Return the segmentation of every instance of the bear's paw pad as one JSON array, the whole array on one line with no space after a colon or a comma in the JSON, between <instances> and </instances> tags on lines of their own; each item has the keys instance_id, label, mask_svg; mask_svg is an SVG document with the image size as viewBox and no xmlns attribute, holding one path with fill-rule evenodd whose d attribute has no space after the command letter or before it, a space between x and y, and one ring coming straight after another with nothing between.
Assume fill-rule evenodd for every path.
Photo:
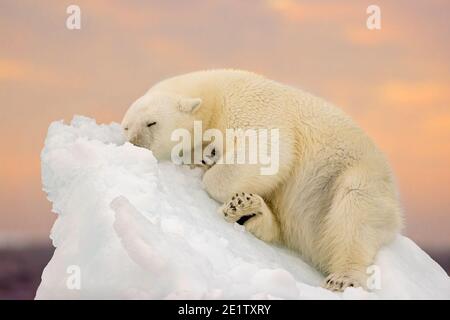
<instances>
[{"instance_id":1,"label":"bear's paw pad","mask_svg":"<svg viewBox=\"0 0 450 320\"><path fill-rule=\"evenodd\" d=\"M236 222L242 225L251 218L261 214L261 209L262 199L258 196L254 194L241 192L233 195L230 201L224 203L219 209L219 213L222 214L227 222Z\"/></svg>"}]
</instances>

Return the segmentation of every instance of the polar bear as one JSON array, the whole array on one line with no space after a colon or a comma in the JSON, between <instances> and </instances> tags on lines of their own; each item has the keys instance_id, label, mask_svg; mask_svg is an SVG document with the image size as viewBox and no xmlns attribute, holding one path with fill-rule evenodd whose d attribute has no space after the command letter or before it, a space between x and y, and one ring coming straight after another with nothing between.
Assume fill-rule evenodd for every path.
<instances>
[{"instance_id":1,"label":"polar bear","mask_svg":"<svg viewBox=\"0 0 450 320\"><path fill-rule=\"evenodd\" d=\"M366 287L366 270L373 262L379 248L393 239L402 227L403 221L396 188L392 172L385 157L366 134L342 111L328 102L303 91L246 71L221 69L195 72L173 77L158 83L132 105L126 113L122 122L127 139L132 143L150 149L158 159L170 159L172 150L176 142L171 140L171 133L181 127L192 132L194 121L202 121L204 129L215 128L223 132L228 128L279 128L279 171L272 175L261 175L258 164L215 164L206 167L202 180L205 188L211 197L222 203L220 211L226 221L242 223L249 232L262 240L283 245L297 251L325 275L324 287L334 291L343 291L346 287L359 286ZM215 159L225 156L219 153Z\"/></svg>"}]
</instances>

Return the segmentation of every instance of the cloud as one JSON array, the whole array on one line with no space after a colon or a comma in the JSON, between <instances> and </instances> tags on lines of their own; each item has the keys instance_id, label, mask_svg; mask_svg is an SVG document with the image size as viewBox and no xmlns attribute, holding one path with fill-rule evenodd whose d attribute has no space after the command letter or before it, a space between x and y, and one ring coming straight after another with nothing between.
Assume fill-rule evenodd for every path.
<instances>
[{"instance_id":1,"label":"cloud","mask_svg":"<svg viewBox=\"0 0 450 320\"><path fill-rule=\"evenodd\" d=\"M450 93L448 90L450 87L450 82L424 81L397 81L393 80L382 84L379 89L380 96L383 102L398 108L414 108L433 109L445 105L450 107Z\"/></svg>"},{"instance_id":2,"label":"cloud","mask_svg":"<svg viewBox=\"0 0 450 320\"><path fill-rule=\"evenodd\" d=\"M0 62L0 81L14 81L23 80L28 78L31 72L30 68L24 62L17 61L10 59L8 60L3 58Z\"/></svg>"},{"instance_id":3,"label":"cloud","mask_svg":"<svg viewBox=\"0 0 450 320\"><path fill-rule=\"evenodd\" d=\"M0 83L7 84L20 84L46 86L56 88L71 88L83 85L83 79L75 72L70 75L66 72L64 74L60 71L54 65L48 66L42 63L37 63L30 60L6 59L0 59Z\"/></svg>"},{"instance_id":4,"label":"cloud","mask_svg":"<svg viewBox=\"0 0 450 320\"><path fill-rule=\"evenodd\" d=\"M354 18L358 16L357 6L351 6L334 1L334 2L327 1L323 2L315 1L276 0L268 0L267 3L268 7L290 21L303 22L316 22L321 21L325 22L333 21L331 22L345 21L350 18Z\"/></svg>"}]
</instances>

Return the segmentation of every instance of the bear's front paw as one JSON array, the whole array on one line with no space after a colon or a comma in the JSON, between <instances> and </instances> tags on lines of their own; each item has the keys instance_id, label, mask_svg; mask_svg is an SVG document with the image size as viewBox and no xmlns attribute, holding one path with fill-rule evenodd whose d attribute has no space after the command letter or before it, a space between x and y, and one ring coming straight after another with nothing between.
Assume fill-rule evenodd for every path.
<instances>
[{"instance_id":1,"label":"bear's front paw","mask_svg":"<svg viewBox=\"0 0 450 320\"><path fill-rule=\"evenodd\" d=\"M201 162L201 166L202 166L207 169L208 169L215 165L218 160L218 153L217 155L216 150L214 147L209 154L204 154Z\"/></svg>"},{"instance_id":2,"label":"bear's front paw","mask_svg":"<svg viewBox=\"0 0 450 320\"><path fill-rule=\"evenodd\" d=\"M333 273L328 276L325 280L323 286L325 288L332 291L342 292L343 291L348 287L359 287L361 286L357 280L356 280L352 277L350 275L337 273Z\"/></svg>"},{"instance_id":3,"label":"bear's front paw","mask_svg":"<svg viewBox=\"0 0 450 320\"><path fill-rule=\"evenodd\" d=\"M222 214L227 222L236 222L241 225L245 224L248 220L256 216L261 215L261 208L262 200L259 196L249 193L236 193L229 202L224 203L219 209L219 213Z\"/></svg>"}]
</instances>

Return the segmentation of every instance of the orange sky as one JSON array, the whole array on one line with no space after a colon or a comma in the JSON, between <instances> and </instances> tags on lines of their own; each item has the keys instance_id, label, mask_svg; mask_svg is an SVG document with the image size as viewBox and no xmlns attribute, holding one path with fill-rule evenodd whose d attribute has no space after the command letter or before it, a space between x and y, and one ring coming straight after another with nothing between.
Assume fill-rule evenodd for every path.
<instances>
[{"instance_id":1,"label":"orange sky","mask_svg":"<svg viewBox=\"0 0 450 320\"><path fill-rule=\"evenodd\" d=\"M47 237L55 216L41 189L39 155L50 121L61 119L70 120L75 113L90 116L101 122L119 121L130 103L143 93L155 82L168 76L201 69L219 67L241 68L261 73L273 79L304 88L333 102L351 114L387 154L397 175L407 223L407 234L423 246L445 248L450 247L450 23L450 2L443 0L419 1L298 1L288 0L254 1L223 0L217 1L28 1L2 0L0 4L0 160L0 233L17 233L37 237ZM69 4L79 4L82 14L82 30L71 31L65 28L66 9ZM369 31L365 26L367 16L366 9L371 3L381 6L382 30Z\"/></svg>"}]
</instances>

